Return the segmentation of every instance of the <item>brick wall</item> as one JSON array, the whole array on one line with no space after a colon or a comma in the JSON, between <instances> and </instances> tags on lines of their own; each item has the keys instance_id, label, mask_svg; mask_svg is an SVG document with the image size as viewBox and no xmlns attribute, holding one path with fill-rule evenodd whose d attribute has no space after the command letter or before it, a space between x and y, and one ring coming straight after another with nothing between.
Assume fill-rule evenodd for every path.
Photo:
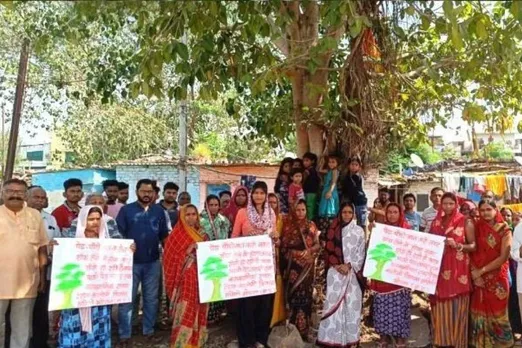
<instances>
[{"instance_id":1,"label":"brick wall","mask_svg":"<svg viewBox=\"0 0 522 348\"><path fill-rule=\"evenodd\" d=\"M200 167L200 202L204 202L207 194L207 184L226 184L230 185L233 191L235 187L239 185L240 181L242 175L247 175L256 176L258 180L266 182L271 193L275 185L275 181L279 167L278 165L267 165L263 166L256 165L248 166L241 165L227 166L204 166Z\"/></svg>"},{"instance_id":2,"label":"brick wall","mask_svg":"<svg viewBox=\"0 0 522 348\"><path fill-rule=\"evenodd\" d=\"M157 181L161 189L166 182L171 181L179 184L179 171L177 166L169 165L144 165L142 166L137 165L133 166L116 166L116 179L127 183L130 185L129 190L129 202L132 202L136 200L135 188L137 183L140 179L146 178ZM199 207L200 207L200 177L198 167L189 167L187 175L187 190L190 194L192 198L192 203Z\"/></svg>"}]
</instances>

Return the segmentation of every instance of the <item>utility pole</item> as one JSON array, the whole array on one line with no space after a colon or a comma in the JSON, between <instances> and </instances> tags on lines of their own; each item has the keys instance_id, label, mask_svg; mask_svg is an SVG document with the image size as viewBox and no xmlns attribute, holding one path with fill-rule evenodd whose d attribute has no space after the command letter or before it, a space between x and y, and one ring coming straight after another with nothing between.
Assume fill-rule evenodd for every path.
<instances>
[{"instance_id":1,"label":"utility pole","mask_svg":"<svg viewBox=\"0 0 522 348\"><path fill-rule=\"evenodd\" d=\"M24 94L28 60L30 43L29 39L24 39L21 50L20 59L14 103L8 147L7 158L3 179L4 181L11 179L13 174L18 140L19 127L20 123L23 99Z\"/></svg>"},{"instance_id":2,"label":"utility pole","mask_svg":"<svg viewBox=\"0 0 522 348\"><path fill-rule=\"evenodd\" d=\"M179 130L179 158L180 156L179 165L179 179L180 191L187 191L187 122L188 106L186 100L182 100L180 103Z\"/></svg>"},{"instance_id":3,"label":"utility pole","mask_svg":"<svg viewBox=\"0 0 522 348\"><path fill-rule=\"evenodd\" d=\"M188 103L187 98L180 102L179 130L179 184L181 192L187 191L187 130L188 108ZM187 35L185 32L182 38L182 42L187 46Z\"/></svg>"}]
</instances>

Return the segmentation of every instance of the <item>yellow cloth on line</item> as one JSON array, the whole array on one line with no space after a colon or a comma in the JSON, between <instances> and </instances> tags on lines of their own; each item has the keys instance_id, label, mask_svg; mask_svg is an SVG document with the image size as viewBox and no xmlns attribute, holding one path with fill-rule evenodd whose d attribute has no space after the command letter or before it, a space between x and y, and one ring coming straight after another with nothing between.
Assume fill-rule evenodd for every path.
<instances>
[{"instance_id":1,"label":"yellow cloth on line","mask_svg":"<svg viewBox=\"0 0 522 348\"><path fill-rule=\"evenodd\" d=\"M517 204L503 205L502 208L508 208L512 210L514 212L518 213L522 213L522 203L519 203Z\"/></svg>"},{"instance_id":2,"label":"yellow cloth on line","mask_svg":"<svg viewBox=\"0 0 522 348\"><path fill-rule=\"evenodd\" d=\"M486 176L485 180L487 189L492 191L496 196L503 196L505 192L506 192L508 188L507 185L506 176L504 175L492 175L490 176Z\"/></svg>"}]
</instances>

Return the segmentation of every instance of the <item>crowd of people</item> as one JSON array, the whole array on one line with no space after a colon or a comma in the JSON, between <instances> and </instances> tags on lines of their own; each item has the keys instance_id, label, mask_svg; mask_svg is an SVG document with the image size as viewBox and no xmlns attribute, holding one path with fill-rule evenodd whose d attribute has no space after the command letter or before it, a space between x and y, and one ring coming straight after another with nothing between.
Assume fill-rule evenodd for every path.
<instances>
[{"instance_id":1,"label":"crowd of people","mask_svg":"<svg viewBox=\"0 0 522 348\"><path fill-rule=\"evenodd\" d=\"M132 346L133 326L141 301L109 306L70 309L48 314L50 272L55 238L121 238L134 240L129 252L133 254L133 299L142 298L142 333L152 345L162 340L156 331L166 325L158 320L161 300L165 294L171 347L203 347L208 339L207 325L219 322L227 315L235 315L237 322L237 338L228 347L251 348L267 347L271 329L278 324L289 322L295 326L303 341L313 340L312 329L318 329L316 344L323 347L357 347L360 341L363 303L366 291L371 297L371 320L379 337L378 347L406 347L411 331L412 290L393 284L365 279L362 274L368 238L377 223L438 235L446 238L436 293L429 296L431 314L430 333L436 347L512 347L517 334L522 332L518 293L522 294L522 267L516 268L522 260L522 225L510 209L498 210L494 194L487 190L478 205L436 187L429 193L432 205L421 213L416 212L416 196L408 193L398 202L392 202L386 188L380 189L376 201L369 208L358 156L344 161L334 154L319 162L316 155L307 153L300 159L285 158L281 163L273 191L262 181L207 197L201 210L191 203L191 196L172 182L164 184L161 201L160 189L153 180L143 179L136 184L136 202L128 203L129 185L113 180L104 181L102 193L89 193L82 208L83 183L74 177L64 182L64 203L49 214L44 210L48 205L45 189L14 179L6 181L2 189L3 204L0 209L0 272L3 281L0 290L0 324L10 323L10 334L6 335L11 348L48 347L49 336L56 331L58 347L111 347L112 326L117 323L118 347ZM207 304L199 301L196 253L198 242L246 237L266 234L273 240L276 293ZM319 283L326 293L319 323L313 321L313 306ZM324 269L323 280L317 270L320 264Z\"/></svg>"}]
</instances>

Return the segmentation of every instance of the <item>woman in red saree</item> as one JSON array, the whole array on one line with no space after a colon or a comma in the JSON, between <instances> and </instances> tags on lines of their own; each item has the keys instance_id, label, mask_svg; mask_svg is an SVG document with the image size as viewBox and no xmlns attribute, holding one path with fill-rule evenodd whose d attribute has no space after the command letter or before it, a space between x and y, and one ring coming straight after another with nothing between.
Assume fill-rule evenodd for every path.
<instances>
[{"instance_id":1,"label":"woman in red saree","mask_svg":"<svg viewBox=\"0 0 522 348\"><path fill-rule=\"evenodd\" d=\"M172 331L170 341L170 347L196 348L201 347L205 344L207 337L207 324L208 304L200 304L199 298L196 256L196 243L204 241L204 237L199 230L199 215L197 209L194 205L189 204L181 207L178 222L165 242L164 265L165 286L167 294L171 299L169 311L173 320Z\"/></svg>"},{"instance_id":2,"label":"woman in red saree","mask_svg":"<svg viewBox=\"0 0 522 348\"><path fill-rule=\"evenodd\" d=\"M230 222L231 226L231 230L233 228L237 214L239 210L246 207L248 202L248 191L247 187L243 186L238 186L235 190L230 201L229 205L223 209L222 213Z\"/></svg>"},{"instance_id":3,"label":"woman in red saree","mask_svg":"<svg viewBox=\"0 0 522 348\"><path fill-rule=\"evenodd\" d=\"M471 316L470 326L471 326L469 343L471 347L493 347L497 348L504 347L511 347L515 345L508 315L508 308L509 286L508 271L509 267L508 260L510 253L512 237L509 227L498 211L494 202L480 201L479 206L480 218L475 225L475 231L477 246L477 250L471 254L471 262L472 276L475 287L471 297L471 305L470 310Z\"/></svg>"},{"instance_id":4,"label":"woman in red saree","mask_svg":"<svg viewBox=\"0 0 522 348\"><path fill-rule=\"evenodd\" d=\"M442 197L442 206L431 226L430 233L441 236L446 238L442 261L435 294L430 297L432 316L432 323L433 345L438 347L468 348L468 317L471 288L470 259L469 254L476 249L473 220L459 212L456 196L452 193L445 193Z\"/></svg>"},{"instance_id":5,"label":"woman in red saree","mask_svg":"<svg viewBox=\"0 0 522 348\"><path fill-rule=\"evenodd\" d=\"M411 290L403 287L376 280L371 280L370 288L373 294L373 318L375 330L380 336L379 348L386 348L391 345L392 339L396 342L395 347L400 348L406 347L407 341L411 331L411 317L410 313L411 301ZM402 207L396 203L390 203L386 206L385 213L385 224L392 226L409 229L411 228L405 218Z\"/></svg>"}]
</instances>

